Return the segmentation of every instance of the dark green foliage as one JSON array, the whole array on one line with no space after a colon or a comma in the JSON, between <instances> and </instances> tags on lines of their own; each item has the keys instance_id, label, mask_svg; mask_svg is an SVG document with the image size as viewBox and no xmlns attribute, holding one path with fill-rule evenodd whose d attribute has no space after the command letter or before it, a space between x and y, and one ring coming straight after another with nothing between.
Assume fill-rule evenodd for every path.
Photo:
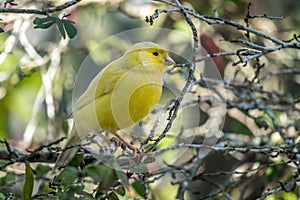
<instances>
[{"instance_id":1,"label":"dark green foliage","mask_svg":"<svg viewBox=\"0 0 300 200\"><path fill-rule=\"evenodd\" d=\"M62 18L61 20L60 18L53 16L48 16L43 18L37 17L35 18L33 22L35 24L34 28L37 28L46 29L53 25L54 24L56 24L59 31L64 39L66 38L66 35L68 35L68 37L72 39L73 38L77 35L77 30L73 21Z\"/></svg>"}]
</instances>

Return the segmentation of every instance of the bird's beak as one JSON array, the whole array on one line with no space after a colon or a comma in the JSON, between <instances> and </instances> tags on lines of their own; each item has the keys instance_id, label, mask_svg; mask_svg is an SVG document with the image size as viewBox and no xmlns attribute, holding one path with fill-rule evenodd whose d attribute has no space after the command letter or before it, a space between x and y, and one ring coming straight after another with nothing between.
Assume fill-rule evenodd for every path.
<instances>
[{"instance_id":1,"label":"bird's beak","mask_svg":"<svg viewBox=\"0 0 300 200\"><path fill-rule=\"evenodd\" d=\"M169 66L175 64L175 61L169 56L167 56L167 57L163 59L163 63L165 66Z\"/></svg>"}]
</instances>

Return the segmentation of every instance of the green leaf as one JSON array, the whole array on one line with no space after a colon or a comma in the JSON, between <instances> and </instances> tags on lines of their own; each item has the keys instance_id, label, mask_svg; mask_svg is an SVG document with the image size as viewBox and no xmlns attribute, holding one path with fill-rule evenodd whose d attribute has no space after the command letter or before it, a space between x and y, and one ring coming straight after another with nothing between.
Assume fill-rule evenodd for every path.
<instances>
[{"instance_id":1,"label":"green leaf","mask_svg":"<svg viewBox=\"0 0 300 200\"><path fill-rule=\"evenodd\" d=\"M120 179L123 186L128 189L129 185L129 182L128 177L121 169L118 163L114 163L114 167L116 170L115 169L116 176Z\"/></svg>"},{"instance_id":2,"label":"green leaf","mask_svg":"<svg viewBox=\"0 0 300 200\"><path fill-rule=\"evenodd\" d=\"M61 181L63 184L64 185L68 185L74 183L78 176L78 169L74 167L69 166L65 168L56 178L57 181Z\"/></svg>"},{"instance_id":3,"label":"green leaf","mask_svg":"<svg viewBox=\"0 0 300 200\"><path fill-rule=\"evenodd\" d=\"M61 19L57 18L55 19L55 23L56 23L59 30L61 34L64 39L66 38L66 35L64 27Z\"/></svg>"},{"instance_id":4,"label":"green leaf","mask_svg":"<svg viewBox=\"0 0 300 200\"><path fill-rule=\"evenodd\" d=\"M12 172L8 172L4 178L3 176L0 180L0 186L4 186L11 182L14 182L16 179L15 173L14 175Z\"/></svg>"},{"instance_id":5,"label":"green leaf","mask_svg":"<svg viewBox=\"0 0 300 200\"><path fill-rule=\"evenodd\" d=\"M118 178L116 174L116 170L112 168L105 165L93 165L93 164L85 167L82 171L83 175L89 177L91 177L94 181L95 183L99 183L98 189L101 191L103 191L107 190L115 184L118 180Z\"/></svg>"},{"instance_id":6,"label":"green leaf","mask_svg":"<svg viewBox=\"0 0 300 200\"><path fill-rule=\"evenodd\" d=\"M100 200L104 199L102 198L103 192L99 191L98 191L95 193L95 198Z\"/></svg>"},{"instance_id":7,"label":"green leaf","mask_svg":"<svg viewBox=\"0 0 300 200\"><path fill-rule=\"evenodd\" d=\"M137 180L133 183L132 182L132 186L137 193L141 196L144 197L146 193L146 188L141 181Z\"/></svg>"},{"instance_id":8,"label":"green leaf","mask_svg":"<svg viewBox=\"0 0 300 200\"><path fill-rule=\"evenodd\" d=\"M46 29L53 25L54 23L54 21L52 21L45 23L36 25L35 27L34 25L35 30L37 28Z\"/></svg>"},{"instance_id":9,"label":"green leaf","mask_svg":"<svg viewBox=\"0 0 300 200\"><path fill-rule=\"evenodd\" d=\"M297 196L295 193L291 192L283 192L282 194L283 200L297 200L300 198L298 197Z\"/></svg>"},{"instance_id":10,"label":"green leaf","mask_svg":"<svg viewBox=\"0 0 300 200\"><path fill-rule=\"evenodd\" d=\"M36 168L36 177L39 178L45 177L45 173L46 175L52 168L50 166L46 165L39 164Z\"/></svg>"},{"instance_id":11,"label":"green leaf","mask_svg":"<svg viewBox=\"0 0 300 200\"><path fill-rule=\"evenodd\" d=\"M270 116L266 114L263 114L259 116L254 120L256 124L259 128L263 128L265 129L269 128L274 129L274 127L273 122Z\"/></svg>"},{"instance_id":12,"label":"green leaf","mask_svg":"<svg viewBox=\"0 0 300 200\"><path fill-rule=\"evenodd\" d=\"M73 184L71 184L66 187L66 191L64 192L73 193L71 194L76 194L83 195L84 187L83 185Z\"/></svg>"},{"instance_id":13,"label":"green leaf","mask_svg":"<svg viewBox=\"0 0 300 200\"><path fill-rule=\"evenodd\" d=\"M25 172L25 182L23 188L22 200L30 200L31 198L32 193L34 184L34 175L32 170L28 161L26 161L25 164L26 167Z\"/></svg>"},{"instance_id":14,"label":"green leaf","mask_svg":"<svg viewBox=\"0 0 300 200\"><path fill-rule=\"evenodd\" d=\"M93 179L95 183L99 183L99 187L97 188L101 191L103 191L107 190L115 184L118 180L118 178L116 174L116 170L112 168L105 165L89 165L83 169L82 172L84 175L89 176Z\"/></svg>"},{"instance_id":15,"label":"green leaf","mask_svg":"<svg viewBox=\"0 0 300 200\"><path fill-rule=\"evenodd\" d=\"M35 28L40 28L44 29L48 28L55 23L55 21L56 17L49 16L47 17L41 18L37 17L34 19L33 24L37 25L35 26L33 27Z\"/></svg>"},{"instance_id":16,"label":"green leaf","mask_svg":"<svg viewBox=\"0 0 300 200\"><path fill-rule=\"evenodd\" d=\"M254 135L250 129L246 126L244 122L242 122L235 118L230 116L231 115L226 115L224 129L223 127L223 132L230 133L234 133L239 135L254 136Z\"/></svg>"},{"instance_id":17,"label":"green leaf","mask_svg":"<svg viewBox=\"0 0 300 200\"><path fill-rule=\"evenodd\" d=\"M69 166L78 167L80 166L81 162L83 159L83 154L78 154L70 161Z\"/></svg>"},{"instance_id":18,"label":"green leaf","mask_svg":"<svg viewBox=\"0 0 300 200\"><path fill-rule=\"evenodd\" d=\"M0 200L5 200L5 195L4 197L3 193L0 193Z\"/></svg>"},{"instance_id":19,"label":"green leaf","mask_svg":"<svg viewBox=\"0 0 300 200\"><path fill-rule=\"evenodd\" d=\"M107 199L109 200L119 200L118 196L113 192L111 193L107 196Z\"/></svg>"},{"instance_id":20,"label":"green leaf","mask_svg":"<svg viewBox=\"0 0 300 200\"><path fill-rule=\"evenodd\" d=\"M33 24L35 24L34 28L39 28L44 29L48 28L54 24L54 22L57 26L59 30L59 31L64 39L66 38L66 32L69 38L74 38L77 34L77 30L74 24L75 24L73 21L65 19L61 19L57 17L53 16L48 16L43 18L37 17L34 19Z\"/></svg>"},{"instance_id":21,"label":"green leaf","mask_svg":"<svg viewBox=\"0 0 300 200\"><path fill-rule=\"evenodd\" d=\"M72 39L73 38L77 35L77 30L75 26L73 25L76 24L72 21L68 20L62 20L62 21L64 25L64 27L67 33L68 37Z\"/></svg>"},{"instance_id":22,"label":"green leaf","mask_svg":"<svg viewBox=\"0 0 300 200\"><path fill-rule=\"evenodd\" d=\"M37 24L35 25L39 24L42 24L51 20L49 17L46 17L42 18L36 17L33 22L33 24Z\"/></svg>"},{"instance_id":23,"label":"green leaf","mask_svg":"<svg viewBox=\"0 0 300 200\"><path fill-rule=\"evenodd\" d=\"M121 187L120 187L113 192L115 192L120 195L123 196L126 194L125 189L122 185Z\"/></svg>"},{"instance_id":24,"label":"green leaf","mask_svg":"<svg viewBox=\"0 0 300 200\"><path fill-rule=\"evenodd\" d=\"M47 200L60 200L58 196L48 196L49 197L43 199Z\"/></svg>"}]
</instances>

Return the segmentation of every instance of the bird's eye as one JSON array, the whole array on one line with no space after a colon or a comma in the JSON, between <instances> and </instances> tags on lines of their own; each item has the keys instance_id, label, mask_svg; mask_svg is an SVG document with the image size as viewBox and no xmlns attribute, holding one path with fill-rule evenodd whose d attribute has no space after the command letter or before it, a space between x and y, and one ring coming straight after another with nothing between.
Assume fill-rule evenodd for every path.
<instances>
[{"instance_id":1,"label":"bird's eye","mask_svg":"<svg viewBox=\"0 0 300 200\"><path fill-rule=\"evenodd\" d=\"M158 52L154 52L152 53L154 56L158 56Z\"/></svg>"}]
</instances>

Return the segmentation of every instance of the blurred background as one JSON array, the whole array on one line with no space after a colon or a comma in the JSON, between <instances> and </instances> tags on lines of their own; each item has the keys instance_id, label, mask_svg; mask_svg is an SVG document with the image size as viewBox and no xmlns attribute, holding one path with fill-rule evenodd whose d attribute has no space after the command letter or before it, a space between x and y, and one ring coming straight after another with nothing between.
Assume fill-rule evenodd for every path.
<instances>
[{"instance_id":1,"label":"blurred background","mask_svg":"<svg viewBox=\"0 0 300 200\"><path fill-rule=\"evenodd\" d=\"M33 148L58 138L68 133L69 125L66 119L72 108L72 91L77 71L88 54L96 48L100 42L111 36L127 30L150 26L145 20L147 16L152 15L156 9L161 9L169 6L159 2L132 0L109 0L91 1L87 0L54 15L61 17L65 14L70 14L67 19L75 21L78 34L72 39L62 37L57 27L52 26L48 29L34 29L33 19L37 16L29 15L0 13L0 27L6 32L0 33L0 138L8 140L13 147L23 150ZM244 19L248 12L247 5L251 2L250 12L254 15L285 16L283 20L272 20L264 18L249 19L249 26L283 40L288 40L300 32L300 1L295 0L279 1L267 0L263 1L227 0L182 1L183 4L204 15L217 15L222 18L245 24ZM261 112L253 111L254 119L237 109L233 108L227 110L227 115L223 131L227 142L232 138L238 139L243 145L249 143L253 145L270 144L282 144L282 139L272 131L273 126L269 124L270 119ZM232 179L238 179L243 177L245 181L240 180L239 184L233 185L238 189L230 189L233 196L241 191L245 192L244 199L255 199L268 187L278 187L278 180L287 179L293 175L293 166L270 167L258 172L249 179L241 175L232 176L222 175L212 180L225 185ZM218 25L212 26L195 19L195 24L198 30L202 47L209 53L227 52L236 51L238 44L228 42L244 37L244 33L230 27ZM237 155L216 153L210 155L205 162L203 170L210 174L223 170L230 171L237 167L251 169L259 166L268 160L265 155L260 155L259 159L251 154L247 155L248 165ZM299 51L292 49L285 49L265 56L259 59L267 66L262 75L268 76L269 73L280 70L299 69ZM299 98L300 92L300 76L296 73L284 73L261 82L263 89L270 92L277 91L284 93L291 99ZM213 59L225 81L234 79L238 84L254 77L256 72L251 64L245 67L241 65L232 66L232 62L236 61L236 57L217 57ZM190 35L190 30L181 13L172 12L168 14L161 14L154 22L153 27L161 27L178 31L186 35ZM216 188L205 179L193 182L189 199L197 199L206 195ZM61 4L65 1L16 1L18 8L42 8ZM176 191L173 186L158 182L153 187L153 191L156 195L156 199L167 199L166 194L176 195ZM299 116L284 111L277 114L283 125L293 122L297 123L293 128L299 128L300 124ZM269 196L268 199L299 199L299 184L295 193L286 194L282 192L277 196ZM110 61L113 56L104 49L97 48L95 61L98 55L103 60ZM267 41L252 35L250 40L263 45L272 45ZM299 139L295 135L297 131L287 129L286 133L289 137ZM202 117L206 115L205 105L201 107Z\"/></svg>"}]
</instances>

